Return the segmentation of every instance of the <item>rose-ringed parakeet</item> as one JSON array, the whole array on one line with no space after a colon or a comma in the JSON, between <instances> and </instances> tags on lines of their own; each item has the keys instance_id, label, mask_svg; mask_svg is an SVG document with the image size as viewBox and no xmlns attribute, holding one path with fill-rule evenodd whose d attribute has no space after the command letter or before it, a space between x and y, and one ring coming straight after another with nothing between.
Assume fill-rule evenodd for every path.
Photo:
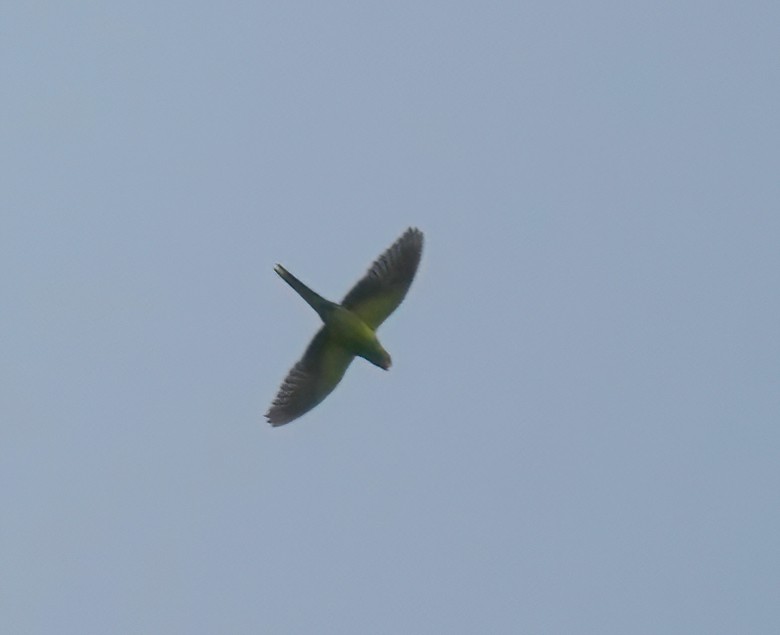
<instances>
[{"instance_id":1,"label":"rose-ringed parakeet","mask_svg":"<svg viewBox=\"0 0 780 635\"><path fill-rule=\"evenodd\" d=\"M423 234L417 228L410 228L377 259L363 278L349 291L340 304L326 300L309 288L279 264L274 269L319 315L324 324L312 340L302 357L289 372L265 417L274 426L283 425L299 417L319 404L337 385L355 356L360 356L377 366L386 370L391 367L391 357L378 341L375 331L403 300L417 271L423 249Z\"/></svg>"}]
</instances>

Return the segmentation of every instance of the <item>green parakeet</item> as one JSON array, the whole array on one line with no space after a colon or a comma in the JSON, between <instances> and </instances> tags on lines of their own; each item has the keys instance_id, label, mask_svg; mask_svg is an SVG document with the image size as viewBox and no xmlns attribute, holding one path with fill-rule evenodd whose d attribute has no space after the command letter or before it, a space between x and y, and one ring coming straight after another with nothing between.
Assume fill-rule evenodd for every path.
<instances>
[{"instance_id":1,"label":"green parakeet","mask_svg":"<svg viewBox=\"0 0 780 635\"><path fill-rule=\"evenodd\" d=\"M391 357L378 341L375 331L382 323L402 302L413 280L421 258L424 234L415 228L410 228L376 260L363 278L349 291L340 304L326 300L309 288L279 264L274 269L319 315L324 324L312 340L301 359L290 370L265 417L274 426L283 425L299 417L319 404L338 384L355 356L359 356L387 371L391 365Z\"/></svg>"}]
</instances>

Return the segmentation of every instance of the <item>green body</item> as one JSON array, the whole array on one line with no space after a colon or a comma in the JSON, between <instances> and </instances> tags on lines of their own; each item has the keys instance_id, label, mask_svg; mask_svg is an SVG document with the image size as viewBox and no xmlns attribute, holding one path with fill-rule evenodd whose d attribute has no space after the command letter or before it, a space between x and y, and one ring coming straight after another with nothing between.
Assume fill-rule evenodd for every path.
<instances>
[{"instance_id":1,"label":"green body","mask_svg":"<svg viewBox=\"0 0 780 635\"><path fill-rule=\"evenodd\" d=\"M379 342L374 330L352 311L340 305L325 299L312 290L281 266L277 264L275 271L298 292L309 305L319 314L325 325L326 331L333 341L354 355L361 357L381 368L388 370L392 362L390 356Z\"/></svg>"},{"instance_id":2,"label":"green body","mask_svg":"<svg viewBox=\"0 0 780 635\"><path fill-rule=\"evenodd\" d=\"M282 425L300 416L321 402L338 384L356 355L387 371L391 365L391 357L378 340L375 331L403 300L414 277L421 257L423 237L419 230L409 228L373 265L367 274L352 289L339 304L330 301L317 294L279 264L274 270L318 313L324 324L315 336L301 359L290 371L266 416L273 426Z\"/></svg>"}]
</instances>

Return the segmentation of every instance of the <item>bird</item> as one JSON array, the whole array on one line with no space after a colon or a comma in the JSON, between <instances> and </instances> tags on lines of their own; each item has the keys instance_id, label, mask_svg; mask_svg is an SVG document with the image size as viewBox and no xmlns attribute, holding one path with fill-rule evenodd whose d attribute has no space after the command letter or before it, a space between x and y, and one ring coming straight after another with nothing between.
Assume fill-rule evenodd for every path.
<instances>
[{"instance_id":1,"label":"bird","mask_svg":"<svg viewBox=\"0 0 780 635\"><path fill-rule=\"evenodd\" d=\"M340 304L327 300L312 290L278 263L273 270L288 284L318 313L323 325L310 342L302 357L289 371L265 416L272 426L277 427L291 422L309 411L323 401L340 382L353 359L358 356L385 370L391 368L392 358L377 339L376 330L401 303L409 290L421 260L424 238L420 229L410 227L374 262L367 272L344 297Z\"/></svg>"}]
</instances>

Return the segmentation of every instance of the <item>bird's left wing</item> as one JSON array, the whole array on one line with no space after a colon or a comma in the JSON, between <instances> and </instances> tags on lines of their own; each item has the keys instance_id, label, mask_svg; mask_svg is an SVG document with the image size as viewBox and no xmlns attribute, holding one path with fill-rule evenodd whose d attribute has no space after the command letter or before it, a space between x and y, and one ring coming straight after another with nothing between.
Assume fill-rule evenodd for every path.
<instances>
[{"instance_id":1,"label":"bird's left wing","mask_svg":"<svg viewBox=\"0 0 780 635\"><path fill-rule=\"evenodd\" d=\"M348 293L342 301L342 305L357 315L372 329L376 329L402 302L415 276L421 257L423 245L423 233L415 228L410 228L375 261L367 273Z\"/></svg>"},{"instance_id":2,"label":"bird's left wing","mask_svg":"<svg viewBox=\"0 0 780 635\"><path fill-rule=\"evenodd\" d=\"M288 423L304 414L321 402L339 383L354 356L335 342L328 334L327 327L322 327L312 340L303 356L289 372L272 404L266 416L271 425L278 426Z\"/></svg>"}]
</instances>

